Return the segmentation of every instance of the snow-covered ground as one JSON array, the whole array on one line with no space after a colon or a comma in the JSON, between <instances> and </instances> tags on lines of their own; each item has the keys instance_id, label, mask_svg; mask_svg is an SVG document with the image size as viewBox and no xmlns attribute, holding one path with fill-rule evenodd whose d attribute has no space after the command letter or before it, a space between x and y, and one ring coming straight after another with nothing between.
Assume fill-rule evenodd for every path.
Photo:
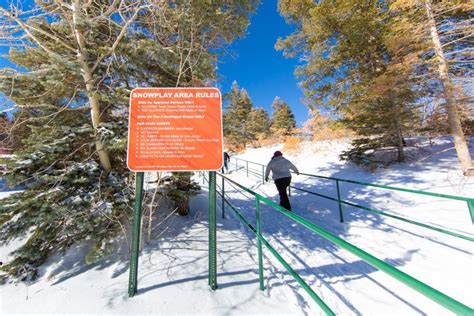
<instances>
[{"instance_id":1,"label":"snow-covered ground","mask_svg":"<svg viewBox=\"0 0 474 316\"><path fill-rule=\"evenodd\" d=\"M193 198L190 217L171 216L166 223L166 227L153 242L145 246L139 261L138 294L132 298L127 297L129 255L123 249L107 259L90 266L84 264L83 254L87 245L77 246L64 255L55 255L40 269L40 278L32 283L7 284L0 287L0 315L21 314L157 314L161 315L184 314L229 315L253 314L270 315L284 314L299 315L323 314L321 310L268 250L264 249L265 291L258 291L258 262L255 236L234 217L230 208L226 207L226 219L218 218L218 291L210 291L207 284L207 190L204 184L202 194ZM339 223L338 203L299 191L292 190L291 202L295 213L459 301L474 307L474 246L471 242L352 207L344 206L345 223ZM353 255L294 222L268 206L262 206L261 213L263 235L337 315L447 315L451 312ZM449 138L437 138L431 144L418 140L417 158L408 163L394 165L390 168L372 172L338 161L338 153L349 145L345 140L302 145L298 153L284 154L304 173L350 179L474 198L474 179L463 177L460 173L454 149ZM341 183L342 197L349 201L471 236L474 232L466 203L345 183ZM232 164L228 177L275 201L279 200L273 183L261 183L261 176L246 173L243 163L238 169ZM249 194L240 191L226 183L228 198L251 222L255 222L255 203ZM334 182L299 175L293 178L293 186L332 196L336 194ZM282 147L251 149L236 157L266 165L274 151ZM22 241L0 248L0 260L7 260L9 252ZM261 167L250 164L250 168L260 171ZM218 199L218 214L221 205Z\"/></svg>"}]
</instances>

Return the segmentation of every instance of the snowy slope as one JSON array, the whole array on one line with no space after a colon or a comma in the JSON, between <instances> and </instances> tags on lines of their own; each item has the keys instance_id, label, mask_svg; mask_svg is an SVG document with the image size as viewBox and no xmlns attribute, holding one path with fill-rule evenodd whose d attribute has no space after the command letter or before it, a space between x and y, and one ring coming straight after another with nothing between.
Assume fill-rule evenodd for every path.
<instances>
[{"instance_id":1,"label":"snowy slope","mask_svg":"<svg viewBox=\"0 0 474 316\"><path fill-rule=\"evenodd\" d=\"M218 218L218 291L212 292L207 287L207 191L203 184L203 193L192 200L191 216L187 218L172 216L167 221L167 229L151 244L146 245L140 257L139 269L138 294L130 300L127 296L128 274L128 256L123 249L108 259L88 267L82 260L87 245L74 247L65 255L56 255L40 271L41 278L32 284L8 284L0 287L0 314L157 314L161 315L184 314L229 315L253 314L270 315L278 314L305 315L322 314L321 310L273 256L264 248L265 291L259 292L256 241L252 233L231 215L231 210L226 206L226 219ZM345 223L339 223L337 203L292 189L291 200L295 213L448 295L470 306L474 307L474 247L474 243L344 205ZM263 235L281 254L337 315L450 315L449 311L342 249L318 236L265 205L261 210ZM470 197L474 196L474 180L461 176L452 144L448 138L438 138L430 147L427 141L418 141L417 160L372 173L337 160L338 153L348 146L347 142L339 141L304 144L298 154L285 155L297 165L301 172ZM467 207L464 202L443 200L435 198L347 184L341 184L343 197L353 202L473 236L474 232ZM272 183L261 184L261 177L252 174L247 178L245 168L232 165L229 177L263 195L278 201L276 190ZM333 196L335 192L334 182L296 175L292 180L295 186ZM255 201L226 183L229 199L254 224ZM275 150L282 146L272 148L252 149L236 157L266 164ZM0 258L4 259L17 244L1 248Z\"/></svg>"},{"instance_id":2,"label":"snowy slope","mask_svg":"<svg viewBox=\"0 0 474 316\"><path fill-rule=\"evenodd\" d=\"M344 205L345 223L339 224L338 203L293 190L292 204L297 214L304 217L407 273L467 305L473 305L474 275L473 246L471 242L456 238ZM314 277L314 284L320 285L320 292L330 307L337 306L336 311L342 314L376 314L387 313L387 309L396 314L445 313L442 309L438 310L418 294L371 267L359 259L277 214L270 209L263 210L264 231L274 247L286 254L285 258L290 262L297 264L296 268ZM451 142L444 138L435 140L432 148L423 142L419 144L425 151L418 161L397 165L390 169L371 173L337 161L334 149L341 148L346 144L339 142L325 142L316 146L306 145L298 155L287 155L299 168L301 172L389 185L469 197L474 197L474 181L462 176L457 168L457 161ZM350 184L341 184L342 195L351 201L372 208L384 210L422 222L453 230L472 236L473 228L466 203L379 189L372 189ZM295 186L336 197L334 181L323 180L319 181L303 176L294 176L293 181ZM277 200L276 190L272 184L261 184L259 177L254 177L254 182L247 180L246 184L261 194ZM267 163L273 151L282 147L274 147L263 152L259 149L247 152L239 157L250 161ZM265 211L268 218L265 222Z\"/></svg>"}]
</instances>

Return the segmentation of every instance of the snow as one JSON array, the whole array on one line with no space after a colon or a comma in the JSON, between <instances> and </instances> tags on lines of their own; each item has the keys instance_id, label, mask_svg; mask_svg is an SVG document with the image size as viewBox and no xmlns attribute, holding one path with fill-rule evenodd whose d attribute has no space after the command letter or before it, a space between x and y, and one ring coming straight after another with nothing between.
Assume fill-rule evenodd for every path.
<instances>
[{"instance_id":1,"label":"snow","mask_svg":"<svg viewBox=\"0 0 474 316\"><path fill-rule=\"evenodd\" d=\"M138 293L133 299L127 297L128 275L128 256L126 247L117 248L117 254L87 267L83 259L89 245L76 245L64 255L56 254L40 269L40 279L31 283L10 283L0 287L0 314L101 314L148 314L165 315L182 314L227 315L255 314L262 315L317 315L323 312L268 250L264 248L264 263L265 291L259 291L256 239L252 232L238 221L226 205L226 219L221 218L220 199L218 199L218 268L218 289L212 292L207 285L207 240L207 190L204 184L202 193L192 199L190 217L169 216L154 240L145 246L139 260ZM472 242L344 205L344 223L339 223L338 203L293 189L290 199L295 213L468 306L473 306L474 278L474 247ZM261 210L262 234L268 241L337 315L452 315L448 310L366 263L361 259L294 222L275 210L262 204ZM266 165L275 150L280 150L304 173L356 180L467 197L474 197L474 179L462 176L450 138L437 138L429 145L428 140L417 140L417 148L411 148L412 161L373 172L339 161L338 154L349 145L344 140L302 144L298 153L288 153L280 146L252 149L234 157ZM471 236L474 232L466 203L340 182L342 196L349 201ZM239 171L232 163L228 177L277 202L278 198L274 183L261 183L261 177L250 173L247 179L244 163L239 162ZM228 199L255 225L255 202L248 193L243 193L226 182ZM336 194L334 182L300 175L292 177L294 186L332 196ZM5 258L18 243L1 248L0 258ZM251 169L260 172L261 166L250 164Z\"/></svg>"},{"instance_id":2,"label":"snow","mask_svg":"<svg viewBox=\"0 0 474 316\"><path fill-rule=\"evenodd\" d=\"M12 194L22 192L22 190L19 190L15 191L10 191L4 192L0 191L0 199L6 198L8 196Z\"/></svg>"},{"instance_id":3,"label":"snow","mask_svg":"<svg viewBox=\"0 0 474 316\"><path fill-rule=\"evenodd\" d=\"M33 163L34 162L30 159L25 159L27 160L17 161L18 166L19 165L28 165Z\"/></svg>"}]
</instances>

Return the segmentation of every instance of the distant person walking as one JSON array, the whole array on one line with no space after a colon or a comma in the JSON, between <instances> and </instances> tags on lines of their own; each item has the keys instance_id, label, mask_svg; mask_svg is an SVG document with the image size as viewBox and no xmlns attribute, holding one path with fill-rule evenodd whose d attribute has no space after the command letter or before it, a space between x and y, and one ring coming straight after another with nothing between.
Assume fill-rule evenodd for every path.
<instances>
[{"instance_id":1,"label":"distant person walking","mask_svg":"<svg viewBox=\"0 0 474 316\"><path fill-rule=\"evenodd\" d=\"M226 152L225 151L223 155L224 159L224 164L221 171L223 173L229 172L228 171L228 162L230 161L230 157L228 153ZM224 171L225 168L225 172Z\"/></svg>"},{"instance_id":2,"label":"distant person walking","mask_svg":"<svg viewBox=\"0 0 474 316\"><path fill-rule=\"evenodd\" d=\"M272 172L272 177L274 181L278 191L280 198L280 205L285 208L291 211L291 207L287 193L287 189L291 182L291 175L290 170L294 171L296 174L300 174L298 170L289 160L285 159L280 151L276 151L267 166L265 176L265 181L268 181L269 173Z\"/></svg>"}]
</instances>

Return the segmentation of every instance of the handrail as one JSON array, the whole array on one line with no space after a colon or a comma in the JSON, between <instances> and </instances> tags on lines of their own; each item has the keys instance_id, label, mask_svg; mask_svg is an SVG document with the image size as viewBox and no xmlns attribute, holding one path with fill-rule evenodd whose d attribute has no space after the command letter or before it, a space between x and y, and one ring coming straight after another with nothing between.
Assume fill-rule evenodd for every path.
<instances>
[{"instance_id":1,"label":"handrail","mask_svg":"<svg viewBox=\"0 0 474 316\"><path fill-rule=\"evenodd\" d=\"M305 173L298 173L301 175L318 178L336 181L336 182L343 182L362 185L367 186L374 187L396 191L406 192L415 194L431 196L449 199L462 201L466 202L468 207L472 223L474 223L474 198L470 198L466 197L451 195L419 190L409 189L372 183L332 177L323 176ZM231 159L239 160L258 165L265 167L264 165L239 158L232 157Z\"/></svg>"},{"instance_id":2,"label":"handrail","mask_svg":"<svg viewBox=\"0 0 474 316\"><path fill-rule=\"evenodd\" d=\"M290 189L291 188L304 192L322 197L328 199L339 202L344 204L362 209L377 214L386 216L415 225L432 230L446 234L463 239L474 242L474 237L469 236L448 230L435 226L423 223L409 219L396 215L383 211L367 207L354 203L340 199L339 200L326 195L317 193L290 185Z\"/></svg>"},{"instance_id":3,"label":"handrail","mask_svg":"<svg viewBox=\"0 0 474 316\"><path fill-rule=\"evenodd\" d=\"M328 315L336 315L322 300L311 288L283 258L278 253L268 242L263 236L257 236L257 229L251 225L247 219L237 210L235 206L230 203L220 192L217 193L221 196L227 205L229 205L234 212L237 216L239 220L249 228L263 243L277 259L288 271L306 291Z\"/></svg>"},{"instance_id":4,"label":"handrail","mask_svg":"<svg viewBox=\"0 0 474 316\"><path fill-rule=\"evenodd\" d=\"M216 191L217 193L222 199L224 203L231 207L231 208L237 216L237 218L251 230L255 234L259 241L261 241L287 270L296 280L303 288L328 315L336 315L299 275L278 253L265 239L251 223L239 212L235 206L230 203L228 199L224 197L225 192ZM259 266L260 289L263 290L263 281L262 270ZM262 263L261 253L259 253L259 264L260 266ZM203 180L207 180L203 172ZM223 179L228 179L228 178L221 175ZM249 193L253 194L253 191L249 191ZM222 210L222 214L224 214L224 210Z\"/></svg>"},{"instance_id":5,"label":"handrail","mask_svg":"<svg viewBox=\"0 0 474 316\"><path fill-rule=\"evenodd\" d=\"M392 186L383 185L372 183L352 180L340 178L330 177L311 174L305 173L298 173L302 175L319 178L331 180L337 180L342 182L346 182L356 184L381 188L392 190L412 193L439 197L457 200L466 201L474 201L474 198L463 197L432 192L410 189L403 188ZM239 160L244 161L258 165L265 166L265 165L243 159L239 158L232 157L231 159Z\"/></svg>"},{"instance_id":6,"label":"handrail","mask_svg":"<svg viewBox=\"0 0 474 316\"><path fill-rule=\"evenodd\" d=\"M233 180L221 174L219 175L240 188L254 196L259 200L270 206L286 216L301 224L307 228L333 243L350 252L376 268L384 272L427 297L448 309L458 314L466 315L474 313L473 309L439 291L379 259L359 248L335 235L312 223L300 216L287 210L269 199L247 188ZM267 247L270 246L262 236L257 233L257 238L263 242ZM247 225L249 225L247 220Z\"/></svg>"},{"instance_id":7,"label":"handrail","mask_svg":"<svg viewBox=\"0 0 474 316\"><path fill-rule=\"evenodd\" d=\"M389 217L418 226L435 231L449 235L469 241L474 242L474 237L452 231L439 227L427 224L410 219L384 211L371 208L354 203L341 199L338 191L338 198L335 198L319 193L300 188L290 184L290 188L311 194L347 205L359 208L367 211L373 213ZM249 170L247 171L257 176L261 176L254 170Z\"/></svg>"},{"instance_id":8,"label":"handrail","mask_svg":"<svg viewBox=\"0 0 474 316\"><path fill-rule=\"evenodd\" d=\"M456 200L466 201L470 201L474 200L474 199L465 197L450 195L432 192L397 187L378 184L366 182L351 180L339 178L329 177L316 175L304 173L300 173L300 175L304 175L314 177L327 179L332 180L337 180L343 182L351 183L356 184L368 186L382 188L391 190L398 191L413 193L423 195L439 197Z\"/></svg>"}]
</instances>

